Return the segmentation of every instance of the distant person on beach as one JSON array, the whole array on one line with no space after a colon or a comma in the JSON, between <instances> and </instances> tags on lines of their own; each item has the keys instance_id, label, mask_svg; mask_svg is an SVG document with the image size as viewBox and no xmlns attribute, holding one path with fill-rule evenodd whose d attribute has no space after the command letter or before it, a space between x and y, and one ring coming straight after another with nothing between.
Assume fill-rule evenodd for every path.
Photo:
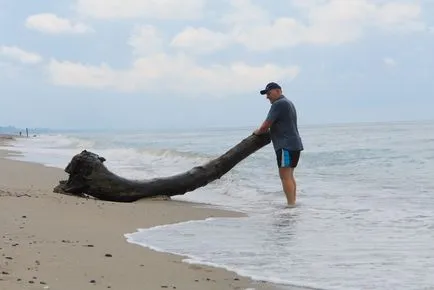
<instances>
[{"instance_id":1,"label":"distant person on beach","mask_svg":"<svg viewBox=\"0 0 434 290\"><path fill-rule=\"evenodd\" d=\"M286 196L288 205L293 206L296 201L296 183L294 175L294 171L298 164L301 151L305 150L298 130L297 117L297 113L294 104L283 95L281 86L274 82L266 84L266 88L260 91L261 96L265 94L271 105L267 116L261 127L254 131L255 135L265 134L269 130L273 146L276 153L277 163L279 174L284 192Z\"/></svg>"}]
</instances>

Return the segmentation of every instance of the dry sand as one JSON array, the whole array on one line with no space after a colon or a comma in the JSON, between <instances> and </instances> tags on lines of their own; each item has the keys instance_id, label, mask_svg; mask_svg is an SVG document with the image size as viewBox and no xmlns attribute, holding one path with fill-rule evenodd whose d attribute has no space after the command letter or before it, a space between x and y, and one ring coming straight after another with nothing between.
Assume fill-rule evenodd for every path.
<instances>
[{"instance_id":1,"label":"dry sand","mask_svg":"<svg viewBox=\"0 0 434 290\"><path fill-rule=\"evenodd\" d=\"M238 216L238 213L229 212L201 207L193 204L175 201L149 200L128 204L105 202L56 194L51 191L60 179L65 179L66 175L62 170L37 164L6 159L6 155L15 153L9 151L0 151L0 217L1 223L0 262L0 289L10 290L23 289L54 289L58 290L99 289L139 290L148 289L176 289L197 290L216 289L278 289L275 285L262 282L255 282L222 269L183 263L181 257L169 254L156 252L140 246L128 243L123 235L146 227L214 216ZM0 142L12 142L0 137Z\"/></svg>"}]
</instances>

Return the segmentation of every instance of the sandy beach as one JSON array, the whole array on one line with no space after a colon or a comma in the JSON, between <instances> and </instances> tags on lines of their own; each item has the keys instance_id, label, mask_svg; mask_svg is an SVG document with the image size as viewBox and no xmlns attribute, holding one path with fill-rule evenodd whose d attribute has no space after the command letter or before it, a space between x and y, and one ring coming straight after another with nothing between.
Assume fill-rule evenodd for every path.
<instances>
[{"instance_id":1,"label":"sandy beach","mask_svg":"<svg viewBox=\"0 0 434 290\"><path fill-rule=\"evenodd\" d=\"M148 289L220 289L277 289L275 285L262 282L256 282L222 269L197 265L191 265L182 262L182 257L153 251L140 246L128 243L123 235L142 228L194 219L202 219L213 216L240 216L236 213L202 207L198 205L170 200L145 200L130 204L114 203L61 195L52 192L53 187L62 179L66 179L66 173L59 169L46 167L39 164L4 159L9 154L17 154L11 151L0 151L0 217L1 221L0 264L0 289L10 290L23 289L52 289L65 290L88 289L120 289L125 290ZM3 138L0 142L14 142Z\"/></svg>"}]
</instances>

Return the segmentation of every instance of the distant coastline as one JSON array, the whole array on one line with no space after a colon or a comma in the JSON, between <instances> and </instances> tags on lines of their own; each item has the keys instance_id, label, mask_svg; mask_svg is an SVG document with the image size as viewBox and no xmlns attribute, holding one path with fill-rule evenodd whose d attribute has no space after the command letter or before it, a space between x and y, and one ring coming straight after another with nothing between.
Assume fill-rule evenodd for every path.
<instances>
[{"instance_id":1,"label":"distant coastline","mask_svg":"<svg viewBox=\"0 0 434 290\"><path fill-rule=\"evenodd\" d=\"M29 136L36 134L48 134L52 133L56 134L91 133L127 132L147 132L151 133L156 132L166 133L177 132L197 132L197 130L211 132L234 130L253 130L258 124L241 124L238 126L234 126L186 127L155 127L151 128L145 127L138 127L134 128L130 127L122 128L60 128L32 128L28 127L29 132ZM433 123L434 119L415 119L413 120L381 120L375 121L369 120L363 121L341 122L307 123L300 121L299 127L300 125L301 130L314 128L325 127L368 126L391 125L398 125L429 124ZM12 125L7 126L0 126L0 134L19 135L20 130L23 134L27 128L22 128Z\"/></svg>"}]
</instances>

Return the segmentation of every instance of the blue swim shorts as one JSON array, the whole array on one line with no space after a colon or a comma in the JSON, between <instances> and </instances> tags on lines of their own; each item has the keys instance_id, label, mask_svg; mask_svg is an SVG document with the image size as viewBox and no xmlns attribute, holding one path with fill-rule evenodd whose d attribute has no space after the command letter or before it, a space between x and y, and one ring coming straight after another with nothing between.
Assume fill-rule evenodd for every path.
<instances>
[{"instance_id":1,"label":"blue swim shorts","mask_svg":"<svg viewBox=\"0 0 434 290\"><path fill-rule=\"evenodd\" d=\"M277 164L279 168L288 167L292 168L296 168L298 164L300 156L301 151L292 151L285 149L280 149L276 151L276 154Z\"/></svg>"}]
</instances>

